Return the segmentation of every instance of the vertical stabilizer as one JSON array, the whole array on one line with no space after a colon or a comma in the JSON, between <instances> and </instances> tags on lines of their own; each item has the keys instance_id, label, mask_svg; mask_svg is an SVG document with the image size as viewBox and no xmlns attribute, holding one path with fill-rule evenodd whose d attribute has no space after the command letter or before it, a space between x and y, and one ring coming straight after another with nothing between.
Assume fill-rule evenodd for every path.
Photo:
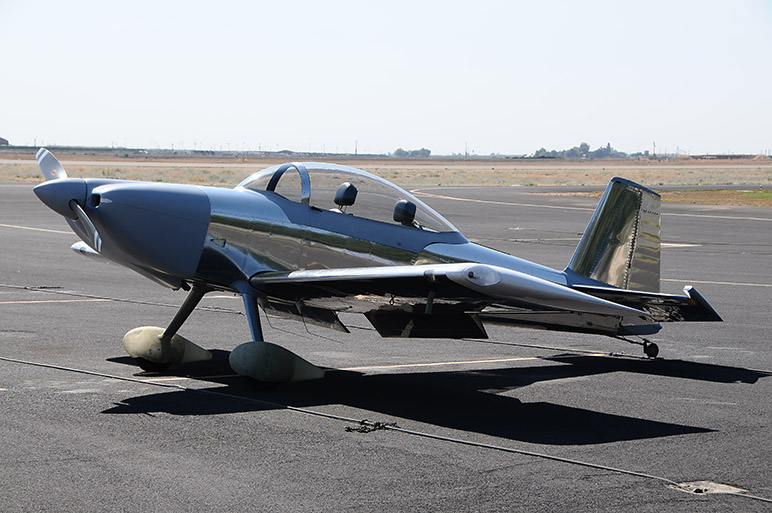
<instances>
[{"instance_id":1,"label":"vertical stabilizer","mask_svg":"<svg viewBox=\"0 0 772 513\"><path fill-rule=\"evenodd\" d=\"M602 282L618 288L654 292L659 292L660 267L660 195L636 183L617 177L612 179L599 203L567 268L581 276Z\"/></svg>"}]
</instances>

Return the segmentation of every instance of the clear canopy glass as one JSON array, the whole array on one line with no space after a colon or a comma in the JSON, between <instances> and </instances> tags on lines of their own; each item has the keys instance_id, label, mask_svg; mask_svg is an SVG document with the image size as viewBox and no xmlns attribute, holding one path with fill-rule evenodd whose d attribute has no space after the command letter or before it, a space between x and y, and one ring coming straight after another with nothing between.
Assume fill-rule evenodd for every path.
<instances>
[{"instance_id":1,"label":"clear canopy glass","mask_svg":"<svg viewBox=\"0 0 772 513\"><path fill-rule=\"evenodd\" d=\"M250 176L240 183L238 187L258 191L272 192L292 201L304 202L304 190L308 196L309 205L318 209L329 210L340 208L334 201L335 193L339 186L347 182L357 188L356 199L352 205L345 207L345 213L382 222L399 224L393 217L395 204L402 199L411 202L416 205L415 224L422 229L440 232L456 232L456 228L439 214L410 193L383 179L365 171L347 166L325 163L307 162L299 165L307 170L307 174L294 166L280 165L269 167Z\"/></svg>"}]
</instances>

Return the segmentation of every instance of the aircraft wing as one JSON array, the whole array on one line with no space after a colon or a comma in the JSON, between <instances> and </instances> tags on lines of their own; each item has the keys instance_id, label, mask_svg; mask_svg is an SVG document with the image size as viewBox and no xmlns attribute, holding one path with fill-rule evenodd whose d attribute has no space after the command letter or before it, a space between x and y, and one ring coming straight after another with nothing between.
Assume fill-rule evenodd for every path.
<instances>
[{"instance_id":1,"label":"aircraft wing","mask_svg":"<svg viewBox=\"0 0 772 513\"><path fill-rule=\"evenodd\" d=\"M270 272L259 273L250 278L250 284L266 296L267 304L302 304L298 310L313 308L340 311L346 310L363 312L383 336L471 337L486 337L482 322L608 334L630 334L629 326L647 333L657 332L660 327L648 313L520 272L495 266L473 263L428 265L306 270L280 273Z\"/></svg>"}]
</instances>

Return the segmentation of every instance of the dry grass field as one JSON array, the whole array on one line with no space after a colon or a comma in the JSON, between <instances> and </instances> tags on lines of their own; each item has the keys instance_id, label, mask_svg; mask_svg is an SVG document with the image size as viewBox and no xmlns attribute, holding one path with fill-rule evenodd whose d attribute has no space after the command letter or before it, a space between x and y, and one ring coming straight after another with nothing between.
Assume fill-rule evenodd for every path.
<instances>
[{"instance_id":1,"label":"dry grass field","mask_svg":"<svg viewBox=\"0 0 772 513\"><path fill-rule=\"evenodd\" d=\"M754 187L752 188L730 189L709 187L704 189L678 189L658 190L654 187L661 196L663 202L687 203L709 205L720 205L766 207L772 207L772 188ZM584 197L598 199L602 196L603 190L584 192L546 192L541 194L565 196Z\"/></svg>"},{"instance_id":2,"label":"dry grass field","mask_svg":"<svg viewBox=\"0 0 772 513\"><path fill-rule=\"evenodd\" d=\"M407 159L346 157L329 155L325 160L353 166L372 172L404 187L421 186L553 186L605 185L613 176L621 176L654 188L667 185L683 186L685 190L698 185L749 185L750 194L739 191L665 193L665 200L706 203L772 206L772 198L768 192L759 192L759 185L764 189L772 188L772 159L766 157L738 160L701 160L691 159L599 161L579 161L475 158L471 159ZM294 159L313 160L309 158L295 156L260 158L218 158L209 156L187 155L152 156L133 154L94 154L86 152L56 152L71 177L99 177L228 186L233 186L251 173L271 165ZM32 152L15 152L4 150L0 152L0 181L39 181L41 177Z\"/></svg>"}]
</instances>

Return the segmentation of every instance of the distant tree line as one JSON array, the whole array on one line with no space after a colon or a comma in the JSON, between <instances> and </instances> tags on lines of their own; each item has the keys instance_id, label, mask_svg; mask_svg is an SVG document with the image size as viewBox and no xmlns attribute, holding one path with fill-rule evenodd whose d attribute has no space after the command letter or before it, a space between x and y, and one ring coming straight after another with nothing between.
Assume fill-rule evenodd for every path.
<instances>
[{"instance_id":1,"label":"distant tree line","mask_svg":"<svg viewBox=\"0 0 772 513\"><path fill-rule=\"evenodd\" d=\"M431 151L429 149L423 148L416 150L406 150L402 148L397 148L392 154L393 156L402 158L411 157L428 157L431 155Z\"/></svg>"},{"instance_id":2,"label":"distant tree line","mask_svg":"<svg viewBox=\"0 0 772 513\"><path fill-rule=\"evenodd\" d=\"M610 143L591 152L590 147L585 141L579 145L566 150L548 150L541 148L534 153L534 158L565 158L569 159L586 158L602 159L605 158L628 158L630 155L612 148Z\"/></svg>"}]
</instances>

